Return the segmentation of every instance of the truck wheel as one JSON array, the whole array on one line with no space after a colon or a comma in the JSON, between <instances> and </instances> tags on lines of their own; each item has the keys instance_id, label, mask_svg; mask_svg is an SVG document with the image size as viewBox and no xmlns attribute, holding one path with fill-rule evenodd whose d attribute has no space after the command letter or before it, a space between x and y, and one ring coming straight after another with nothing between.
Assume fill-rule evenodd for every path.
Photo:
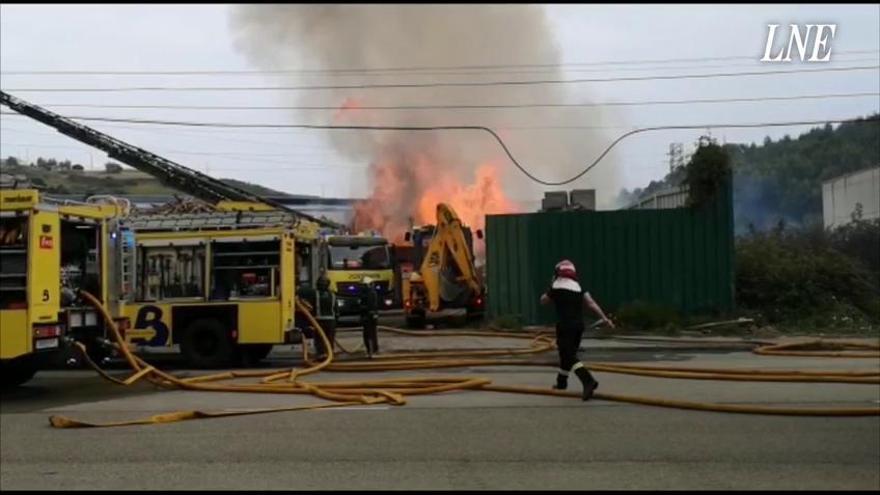
<instances>
[{"instance_id":1,"label":"truck wheel","mask_svg":"<svg viewBox=\"0 0 880 495\"><path fill-rule=\"evenodd\" d=\"M484 316L484 311L481 309L476 309L466 308L466 321L471 322L483 320Z\"/></svg>"},{"instance_id":2,"label":"truck wheel","mask_svg":"<svg viewBox=\"0 0 880 495\"><path fill-rule=\"evenodd\" d=\"M0 365L0 383L3 389L11 388L19 386L27 382L33 378L37 371L37 365L36 360L29 356L28 357L16 359L9 362L5 362Z\"/></svg>"},{"instance_id":3,"label":"truck wheel","mask_svg":"<svg viewBox=\"0 0 880 495\"><path fill-rule=\"evenodd\" d=\"M243 361L246 366L254 366L267 357L273 348L273 344L246 344L244 345L240 345L239 348Z\"/></svg>"},{"instance_id":4,"label":"truck wheel","mask_svg":"<svg viewBox=\"0 0 880 495\"><path fill-rule=\"evenodd\" d=\"M186 328L180 344L182 352L188 364L198 368L215 368L231 364L236 354L234 345L230 338L224 325L215 319L204 318L194 321Z\"/></svg>"},{"instance_id":5,"label":"truck wheel","mask_svg":"<svg viewBox=\"0 0 880 495\"><path fill-rule=\"evenodd\" d=\"M421 329L425 327L426 320L425 313L421 312L414 312L407 315L406 318L406 326L410 328Z\"/></svg>"}]
</instances>

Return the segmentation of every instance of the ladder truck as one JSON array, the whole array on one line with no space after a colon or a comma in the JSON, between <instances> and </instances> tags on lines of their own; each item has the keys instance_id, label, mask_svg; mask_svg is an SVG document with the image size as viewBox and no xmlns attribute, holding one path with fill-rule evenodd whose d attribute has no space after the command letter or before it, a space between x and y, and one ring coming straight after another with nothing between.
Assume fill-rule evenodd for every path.
<instances>
[{"instance_id":1,"label":"ladder truck","mask_svg":"<svg viewBox=\"0 0 880 495\"><path fill-rule=\"evenodd\" d=\"M320 321L335 320L335 315L322 315L317 287L321 231L339 232L343 226L298 212L273 199L260 196L231 185L1 91L0 104L51 127L61 133L107 153L112 158L157 178L162 183L215 206L217 213L165 215L161 217L138 215L109 221L103 250L96 257L111 260L99 277L101 287L109 287L101 300L119 322L132 345L151 347L179 345L190 363L201 368L228 364L240 358L255 362L268 354L272 345L289 341L292 337L295 290L313 300ZM99 317L83 308L70 308L66 322L66 334L85 343L91 349L97 349L104 333Z\"/></svg>"}]
</instances>

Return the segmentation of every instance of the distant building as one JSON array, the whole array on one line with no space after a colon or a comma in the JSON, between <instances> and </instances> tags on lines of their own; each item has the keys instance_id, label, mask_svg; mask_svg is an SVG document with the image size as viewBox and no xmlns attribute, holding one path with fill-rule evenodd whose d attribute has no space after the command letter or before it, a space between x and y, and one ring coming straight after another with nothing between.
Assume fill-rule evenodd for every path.
<instances>
[{"instance_id":1,"label":"distant building","mask_svg":"<svg viewBox=\"0 0 880 495\"><path fill-rule=\"evenodd\" d=\"M823 216L824 226L828 228L841 226L851 222L855 211L860 208L863 219L867 220L880 218L880 166L879 166L839 176L823 182L822 187Z\"/></svg>"},{"instance_id":2,"label":"distant building","mask_svg":"<svg viewBox=\"0 0 880 495\"><path fill-rule=\"evenodd\" d=\"M685 186L675 186L646 195L620 209L662 209L681 208L687 206L688 194L688 188Z\"/></svg>"}]
</instances>

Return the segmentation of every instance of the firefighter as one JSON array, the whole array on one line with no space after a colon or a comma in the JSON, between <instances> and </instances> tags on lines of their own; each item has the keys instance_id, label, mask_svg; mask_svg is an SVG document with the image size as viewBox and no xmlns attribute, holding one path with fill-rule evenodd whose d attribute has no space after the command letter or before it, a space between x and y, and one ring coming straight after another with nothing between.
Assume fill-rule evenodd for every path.
<instances>
[{"instance_id":1,"label":"firefighter","mask_svg":"<svg viewBox=\"0 0 880 495\"><path fill-rule=\"evenodd\" d=\"M577 354L585 327L583 320L583 306L588 307L613 329L614 325L607 317L599 306L588 293L579 284L574 264L568 260L562 260L556 265L550 289L541 296L540 301L544 306L553 303L557 314L556 333L556 342L559 354L560 364L554 389L563 390L567 388L569 374L573 372L581 380L583 387L582 400L589 400L599 384L584 365L578 358Z\"/></svg>"},{"instance_id":2,"label":"firefighter","mask_svg":"<svg viewBox=\"0 0 880 495\"><path fill-rule=\"evenodd\" d=\"M361 308L361 322L363 329L363 336L364 344L368 357L371 358L374 353L378 353L379 349L378 342L378 296L375 289L372 285L372 279L366 276L363 280L365 288L362 295Z\"/></svg>"}]
</instances>

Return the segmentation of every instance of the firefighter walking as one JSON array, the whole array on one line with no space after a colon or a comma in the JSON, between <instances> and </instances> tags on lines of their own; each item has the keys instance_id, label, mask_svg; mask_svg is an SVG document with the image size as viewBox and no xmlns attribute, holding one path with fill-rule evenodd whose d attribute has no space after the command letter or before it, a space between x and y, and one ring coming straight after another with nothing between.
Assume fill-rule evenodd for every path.
<instances>
[{"instance_id":1,"label":"firefighter walking","mask_svg":"<svg viewBox=\"0 0 880 495\"><path fill-rule=\"evenodd\" d=\"M579 359L577 354L585 327L583 319L583 307L588 307L613 329L614 325L587 291L582 288L578 281L574 264L568 260L562 260L555 267L551 287L541 296L540 301L543 305L553 304L557 315L556 332L556 341L560 362L555 389L562 390L567 389L569 373L574 373L583 385L583 400L589 400L599 384Z\"/></svg>"}]
</instances>

